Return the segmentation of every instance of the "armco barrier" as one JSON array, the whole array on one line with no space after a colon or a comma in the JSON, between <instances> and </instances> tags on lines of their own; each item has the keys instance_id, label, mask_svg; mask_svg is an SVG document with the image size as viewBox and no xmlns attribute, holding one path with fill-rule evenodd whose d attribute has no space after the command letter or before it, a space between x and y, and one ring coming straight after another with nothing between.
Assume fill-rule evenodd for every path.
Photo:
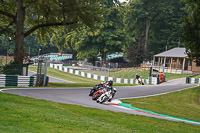
<instances>
[{"instance_id":1,"label":"armco barrier","mask_svg":"<svg viewBox=\"0 0 200 133\"><path fill-rule=\"evenodd\" d=\"M186 77L186 83L189 84L200 84L200 78L198 78Z\"/></svg>"},{"instance_id":2,"label":"armco barrier","mask_svg":"<svg viewBox=\"0 0 200 133\"><path fill-rule=\"evenodd\" d=\"M64 68L62 64L50 64L50 67L53 68L66 72L77 75L84 77L90 78L103 81L112 80L113 80L113 82L119 83L134 84L139 84L137 80L135 79L125 79L119 78L109 77L97 75L95 74L87 73L76 70L65 67ZM148 78L150 79L143 79L141 80L145 83L143 84L157 84L157 78L153 77Z\"/></svg>"},{"instance_id":3,"label":"armco barrier","mask_svg":"<svg viewBox=\"0 0 200 133\"><path fill-rule=\"evenodd\" d=\"M0 75L0 87L11 86L27 87L31 86L35 86L36 84L36 76L26 76L10 75Z\"/></svg>"}]
</instances>

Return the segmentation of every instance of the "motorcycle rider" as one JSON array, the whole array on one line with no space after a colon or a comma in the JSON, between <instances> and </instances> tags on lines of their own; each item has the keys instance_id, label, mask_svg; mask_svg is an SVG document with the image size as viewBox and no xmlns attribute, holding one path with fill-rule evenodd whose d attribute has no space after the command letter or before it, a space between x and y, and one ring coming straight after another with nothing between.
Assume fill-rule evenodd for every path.
<instances>
[{"instance_id":1,"label":"motorcycle rider","mask_svg":"<svg viewBox=\"0 0 200 133\"><path fill-rule=\"evenodd\" d=\"M160 84L161 82L162 84L164 77L165 79L165 76L162 71L159 75Z\"/></svg>"},{"instance_id":2,"label":"motorcycle rider","mask_svg":"<svg viewBox=\"0 0 200 133\"><path fill-rule=\"evenodd\" d=\"M109 81L108 81L105 87L107 91L111 91L112 97L114 97L114 96L116 92L116 91L113 87L113 81L111 80Z\"/></svg>"},{"instance_id":3,"label":"motorcycle rider","mask_svg":"<svg viewBox=\"0 0 200 133\"><path fill-rule=\"evenodd\" d=\"M141 75L136 74L136 78L140 84L144 85L144 84L141 79L140 76Z\"/></svg>"}]
</instances>

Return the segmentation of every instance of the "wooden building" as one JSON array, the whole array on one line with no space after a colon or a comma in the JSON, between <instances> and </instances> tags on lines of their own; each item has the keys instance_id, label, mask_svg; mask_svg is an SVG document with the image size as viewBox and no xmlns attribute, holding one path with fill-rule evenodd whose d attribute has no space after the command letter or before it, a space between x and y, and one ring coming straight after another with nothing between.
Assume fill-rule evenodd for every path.
<instances>
[{"instance_id":1,"label":"wooden building","mask_svg":"<svg viewBox=\"0 0 200 133\"><path fill-rule=\"evenodd\" d=\"M186 49L184 48L174 48L167 51L157 54L153 56L153 62L152 64L153 68L159 70L161 72L163 71L169 73L181 73L179 74L186 73L200 73L200 61L198 62L194 61L190 59L189 58L185 52Z\"/></svg>"}]
</instances>

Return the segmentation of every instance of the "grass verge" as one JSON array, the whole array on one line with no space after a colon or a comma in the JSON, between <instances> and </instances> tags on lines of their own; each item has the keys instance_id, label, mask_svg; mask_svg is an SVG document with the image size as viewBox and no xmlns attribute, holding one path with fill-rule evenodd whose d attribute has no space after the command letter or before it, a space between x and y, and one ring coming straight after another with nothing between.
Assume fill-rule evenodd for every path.
<instances>
[{"instance_id":1,"label":"grass verge","mask_svg":"<svg viewBox=\"0 0 200 133\"><path fill-rule=\"evenodd\" d=\"M134 99L126 99L122 100L122 102L131 104L134 107L151 111L158 113L172 116L176 117L183 118L200 122L200 104L199 100L200 92L200 86L198 87L192 88L181 91L171 93L163 95L150 97Z\"/></svg>"},{"instance_id":2,"label":"grass verge","mask_svg":"<svg viewBox=\"0 0 200 133\"><path fill-rule=\"evenodd\" d=\"M200 74L198 75L197 75L194 77L192 78L200 78Z\"/></svg>"},{"instance_id":3,"label":"grass verge","mask_svg":"<svg viewBox=\"0 0 200 133\"><path fill-rule=\"evenodd\" d=\"M149 75L149 71L144 71L140 69L126 68L128 69L122 69L116 72L110 72L110 76L113 77L122 78L135 79L135 75L138 74L141 76L142 76L143 79L148 79ZM187 76L191 76L194 74L179 74L165 73L166 77L166 80L170 80L180 78L189 77Z\"/></svg>"},{"instance_id":4,"label":"grass verge","mask_svg":"<svg viewBox=\"0 0 200 133\"><path fill-rule=\"evenodd\" d=\"M155 132L170 133L178 132L185 133L200 132L200 127L183 123L174 122L170 121L133 115L108 111L99 110L99 109L88 108L80 106L72 105L57 103L49 101L41 100L13 95L0 92L0 129L1 133L20 132L20 133L33 132L31 133L39 132L43 133L46 132L50 133L57 132L67 133L91 132L102 133L106 132L115 133L122 133L139 132L144 133Z\"/></svg>"},{"instance_id":5,"label":"grass verge","mask_svg":"<svg viewBox=\"0 0 200 133\"><path fill-rule=\"evenodd\" d=\"M83 77L76 75L65 72L52 68L48 67L47 74L49 76L56 77L54 78L59 78L64 80L71 81L75 83L88 83L92 82L97 83L101 82L100 80L96 80L88 78ZM35 67L29 67L29 70L34 71L36 72L37 70L37 68Z\"/></svg>"},{"instance_id":6,"label":"grass verge","mask_svg":"<svg viewBox=\"0 0 200 133\"><path fill-rule=\"evenodd\" d=\"M71 81L75 83L89 83L94 82L92 83L97 83L101 82L101 81L88 78L83 77L76 75L65 72L52 68L48 67L47 75L50 76L66 80ZM135 79L135 75L137 74L141 75L143 79L148 79L149 71L142 71L139 69L134 69L128 68L126 69L122 69L117 72L110 72L110 76L113 77L122 78L131 79ZM166 77L166 80L170 80L178 78L182 78L193 75L191 74L177 74L165 73ZM35 71L37 71L36 67L29 67L29 70L37 72Z\"/></svg>"}]
</instances>

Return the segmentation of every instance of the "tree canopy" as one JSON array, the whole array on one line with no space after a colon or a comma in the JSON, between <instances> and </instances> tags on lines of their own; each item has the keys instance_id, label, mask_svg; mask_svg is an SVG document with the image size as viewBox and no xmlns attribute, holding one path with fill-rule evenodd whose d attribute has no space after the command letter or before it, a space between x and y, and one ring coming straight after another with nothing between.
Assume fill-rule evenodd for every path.
<instances>
[{"instance_id":1,"label":"tree canopy","mask_svg":"<svg viewBox=\"0 0 200 133\"><path fill-rule=\"evenodd\" d=\"M166 47L171 48L180 46L182 41L180 38L180 33L182 32L183 16L186 14L184 10L185 5L183 2L171 0L148 0L150 1L142 0L134 0L129 3L125 9L124 17L125 29L127 37L127 49L124 50L126 54L132 61L140 63L144 58L148 59L154 54L164 51ZM135 57L131 57L131 55L135 55Z\"/></svg>"},{"instance_id":2,"label":"tree canopy","mask_svg":"<svg viewBox=\"0 0 200 133\"><path fill-rule=\"evenodd\" d=\"M72 28L76 28L82 25L93 27L96 21L99 21L101 17L101 5L99 0L47 0L49 1L43 0L1 0L0 7L0 33L7 34L5 35L10 36L15 39L15 54L14 58L16 63L23 63L24 49L24 38L33 33L37 33L37 37L41 40L45 41L47 36L49 32L53 32L53 28L60 26L67 26Z\"/></svg>"},{"instance_id":3,"label":"tree canopy","mask_svg":"<svg viewBox=\"0 0 200 133\"><path fill-rule=\"evenodd\" d=\"M187 53L189 56L190 57L197 60L200 60L200 14L200 1L196 0L185 0L187 4L187 9L188 15L189 16L185 17L184 26L184 31L182 35L184 41L184 45L186 49Z\"/></svg>"},{"instance_id":4,"label":"tree canopy","mask_svg":"<svg viewBox=\"0 0 200 133\"><path fill-rule=\"evenodd\" d=\"M116 1L105 1L101 4L104 9L104 16L101 22L96 22L96 27L98 27L99 28L95 30L87 27L83 27L77 31L67 31L66 30L64 34L63 31L59 31L60 36L64 36L65 38L65 45L77 51L77 57L80 59L88 58L90 59L96 59L97 55L100 53L102 57L102 64L106 64L106 54L109 53L117 52L122 51L123 44L124 38L123 25L120 14L120 5L119 1L115 0ZM55 40L60 40L60 37L54 37L52 41ZM55 36L57 35L52 35ZM94 60L93 61L94 64Z\"/></svg>"},{"instance_id":5,"label":"tree canopy","mask_svg":"<svg viewBox=\"0 0 200 133\"><path fill-rule=\"evenodd\" d=\"M33 51L37 54L37 49L42 46L52 50L57 50L60 52L66 52L76 54L79 59L89 58L95 61L98 54L102 56L102 64L105 64L106 60L106 54L123 51L130 60L135 63L140 63L145 59L151 59L152 55L156 54L175 47L185 46L190 57L198 59L200 55L199 51L200 47L199 43L200 38L199 34L200 28L199 24L200 20L199 14L200 2L195 0L147 0L132 0L127 3L121 3L117 0L47 0L0 0L0 42L2 45L0 51L5 51L7 47L10 53L14 52L15 62L22 64L24 53L28 51L28 47L34 47ZM15 39L11 43L6 43L8 41L8 37ZM8 48L7 44L9 44L11 49L15 44L15 50L13 51ZM39 41L34 41L36 37Z\"/></svg>"}]
</instances>

